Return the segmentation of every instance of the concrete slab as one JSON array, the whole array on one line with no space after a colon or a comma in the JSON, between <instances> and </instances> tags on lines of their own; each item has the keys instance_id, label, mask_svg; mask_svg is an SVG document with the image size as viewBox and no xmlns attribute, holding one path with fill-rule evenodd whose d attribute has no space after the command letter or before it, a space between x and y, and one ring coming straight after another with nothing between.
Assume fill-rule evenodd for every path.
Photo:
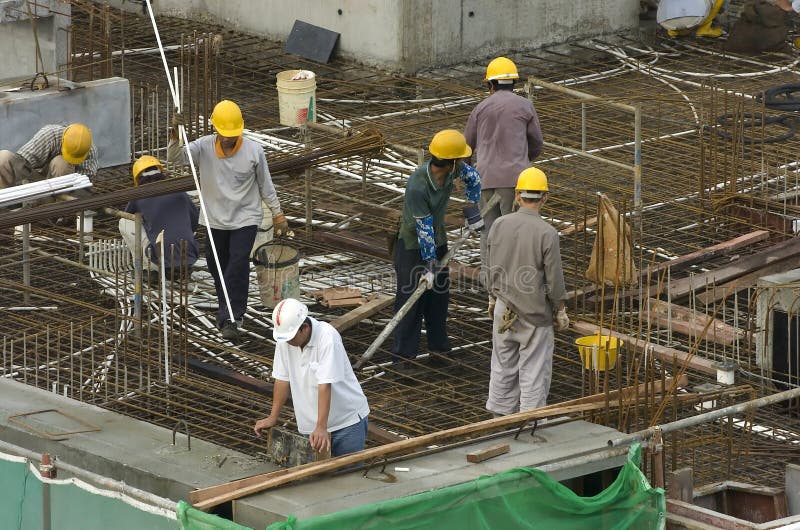
<instances>
[{"instance_id":1,"label":"concrete slab","mask_svg":"<svg viewBox=\"0 0 800 530\"><path fill-rule=\"evenodd\" d=\"M178 433L176 446L172 446L172 434L169 430L130 418L120 414L7 379L0 379L0 439L36 452L47 452L70 464L176 501L188 498L188 491L275 470L276 466L255 460L248 456L198 439L191 439L191 452L187 448L186 436ZM8 421L8 417L44 409L56 409L100 427L101 431L70 435L64 441L54 441ZM26 423L40 430L44 419L33 416L25 419ZM221 467L216 467L223 457L227 457ZM51 412L45 418L52 418Z\"/></svg>"},{"instance_id":2,"label":"concrete slab","mask_svg":"<svg viewBox=\"0 0 800 530\"><path fill-rule=\"evenodd\" d=\"M0 86L0 139L0 149L16 150L29 140L44 124L69 124L75 122L83 123L92 130L94 142L98 149L100 166L104 167L129 163L131 159L131 113L129 80L115 77L82 83L71 89L66 89L71 83L50 79L50 88L39 90L20 90L18 85Z\"/></svg>"},{"instance_id":3,"label":"concrete slab","mask_svg":"<svg viewBox=\"0 0 800 530\"><path fill-rule=\"evenodd\" d=\"M233 505L233 519L238 523L256 528L284 519L289 515L295 515L300 519L334 512L353 507L401 497L466 482L484 475L495 474L517 467L536 467L589 450L607 448L607 441L620 435L616 430L584 421L546 425L537 429L534 437L529 431L523 432L516 441L512 435L463 446L389 465L385 470L397 479L392 483L381 481L380 467L373 468L366 478L361 470L338 476L322 478L276 489L235 501ZM624 464L627 457L623 455L550 473L557 480L562 481L607 469L615 468ZM466 453L490 447L500 443L510 444L510 452L477 464L467 463ZM395 467L408 468L407 472L395 471Z\"/></svg>"}]
</instances>

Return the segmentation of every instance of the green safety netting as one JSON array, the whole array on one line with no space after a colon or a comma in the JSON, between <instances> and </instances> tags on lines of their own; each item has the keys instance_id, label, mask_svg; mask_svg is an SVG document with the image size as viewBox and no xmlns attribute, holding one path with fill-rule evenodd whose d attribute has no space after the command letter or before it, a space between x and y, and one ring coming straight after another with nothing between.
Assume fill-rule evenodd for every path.
<instances>
[{"instance_id":1,"label":"green safety netting","mask_svg":"<svg viewBox=\"0 0 800 530\"><path fill-rule=\"evenodd\" d=\"M637 444L629 451L628 460L612 485L594 497L580 497L538 469L518 468L492 476L482 477L467 483L401 498L358 507L331 514L300 520L290 516L286 521L270 525L267 530L309 530L376 529L382 530L459 528L464 529L553 529L562 530L663 529L665 520L665 497L663 489L651 487L639 467L641 449Z\"/></svg>"},{"instance_id":2,"label":"green safety netting","mask_svg":"<svg viewBox=\"0 0 800 530\"><path fill-rule=\"evenodd\" d=\"M206 513L191 507L192 506L183 501L179 501L177 507L177 516L180 523L181 530L253 530L248 527L245 527L230 521L211 514Z\"/></svg>"}]
</instances>

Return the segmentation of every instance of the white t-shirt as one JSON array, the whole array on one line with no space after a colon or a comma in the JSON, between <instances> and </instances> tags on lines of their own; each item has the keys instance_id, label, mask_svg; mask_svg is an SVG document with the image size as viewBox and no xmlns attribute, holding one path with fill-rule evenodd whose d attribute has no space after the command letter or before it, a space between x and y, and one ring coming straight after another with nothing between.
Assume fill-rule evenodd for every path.
<instances>
[{"instance_id":1,"label":"white t-shirt","mask_svg":"<svg viewBox=\"0 0 800 530\"><path fill-rule=\"evenodd\" d=\"M312 325L312 332L308 344L303 348L292 346L285 342L277 342L272 375L276 380L289 381L293 407L295 414L299 432L303 434L310 434L316 426L318 414L318 385L331 383L331 402L327 429L329 433L355 424L370 413L366 398L355 376L338 331L329 324L309 317Z\"/></svg>"}]
</instances>

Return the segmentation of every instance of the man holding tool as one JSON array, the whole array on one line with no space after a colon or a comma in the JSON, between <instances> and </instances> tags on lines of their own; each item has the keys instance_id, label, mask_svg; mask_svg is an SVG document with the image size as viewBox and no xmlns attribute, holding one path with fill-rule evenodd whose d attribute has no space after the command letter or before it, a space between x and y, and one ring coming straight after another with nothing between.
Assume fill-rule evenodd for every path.
<instances>
[{"instance_id":1,"label":"man holding tool","mask_svg":"<svg viewBox=\"0 0 800 530\"><path fill-rule=\"evenodd\" d=\"M209 226L216 253L209 243L206 254L209 271L214 280L219 306L217 317L217 325L226 340L237 340L247 306L250 265L249 257L263 216L262 199L272 212L274 233L279 236L288 232L288 223L282 211L269 171L263 148L254 141L243 136L244 124L240 108L232 101L222 100L215 107L210 119L217 133L198 138L183 148L182 140L173 132L184 122L181 114L176 113L168 147L168 161L188 164L187 150L191 151L191 155L199 170L200 191L204 200L207 218L201 218L201 224ZM230 315L227 306L226 295L230 303Z\"/></svg>"},{"instance_id":2,"label":"man holding tool","mask_svg":"<svg viewBox=\"0 0 800 530\"><path fill-rule=\"evenodd\" d=\"M308 436L311 447L318 452L330 452L334 457L362 450L366 442L369 408L367 400L355 376L339 333L333 326L309 316L307 306L294 298L286 298L278 303L273 311L273 337L276 342L273 376L275 380L271 415L257 421L254 427L255 435L260 436L262 430L274 427L278 422L282 408L290 394L299 432Z\"/></svg>"},{"instance_id":3,"label":"man holding tool","mask_svg":"<svg viewBox=\"0 0 800 530\"><path fill-rule=\"evenodd\" d=\"M392 350L395 363L402 363L417 357L423 317L425 321L429 353L447 354L451 349L446 327L449 298L449 269L438 264L447 252L447 234L445 224L445 212L457 177L464 182L468 206L463 209L468 228L476 231L482 229L483 223L477 204L481 197L481 178L478 172L461 160L470 156L472 151L459 131L450 129L437 132L429 146L431 160L420 165L409 178L406 187L400 229L394 251L394 265L397 277L395 312L400 311L422 280L428 289L395 328ZM440 363L447 359L431 359Z\"/></svg>"},{"instance_id":4,"label":"man holding tool","mask_svg":"<svg viewBox=\"0 0 800 530\"><path fill-rule=\"evenodd\" d=\"M535 166L521 172L516 183L515 198L520 207L517 211L496 220L487 237L487 287L496 300L496 305L493 309L492 352L489 392L486 408L497 416L545 406L550 387L554 344L554 328L559 331L567 329L570 323L565 308L566 293L560 255L559 236L556 230L541 217L540 210L547 200L549 189L546 174Z\"/></svg>"}]
</instances>

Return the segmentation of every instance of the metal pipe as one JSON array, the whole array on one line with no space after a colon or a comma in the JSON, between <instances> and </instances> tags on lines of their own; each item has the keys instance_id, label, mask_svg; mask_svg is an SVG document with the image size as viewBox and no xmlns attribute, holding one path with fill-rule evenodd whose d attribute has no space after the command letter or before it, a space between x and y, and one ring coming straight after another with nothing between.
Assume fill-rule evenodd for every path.
<instances>
[{"instance_id":1,"label":"metal pipe","mask_svg":"<svg viewBox=\"0 0 800 530\"><path fill-rule=\"evenodd\" d=\"M142 324L141 314L142 310L143 253L142 244L142 224L143 218L141 213L135 213L134 246L134 334L137 338L141 336Z\"/></svg>"},{"instance_id":2,"label":"metal pipe","mask_svg":"<svg viewBox=\"0 0 800 530\"><path fill-rule=\"evenodd\" d=\"M56 467L80 479L110 490L117 492L155 507L174 512L177 507L177 503L171 500L128 485L123 482L106 477L64 462L59 460ZM33 451L0 440L0 450L15 454L34 461L42 462L42 455Z\"/></svg>"},{"instance_id":3,"label":"metal pipe","mask_svg":"<svg viewBox=\"0 0 800 530\"><path fill-rule=\"evenodd\" d=\"M569 88L553 83L531 76L528 77L527 85L532 85L539 86L565 94L570 95L576 98L588 101L595 101L631 113L636 113L636 107L629 105L620 103Z\"/></svg>"},{"instance_id":4,"label":"metal pipe","mask_svg":"<svg viewBox=\"0 0 800 530\"><path fill-rule=\"evenodd\" d=\"M587 148L587 140L586 117L586 103L581 103L581 150L585 152Z\"/></svg>"},{"instance_id":5,"label":"metal pipe","mask_svg":"<svg viewBox=\"0 0 800 530\"><path fill-rule=\"evenodd\" d=\"M699 415L656 426L608 441L609 447L615 447L646 440L654 436L659 431L663 434L688 428L697 425L710 422L723 417L746 412L765 406L800 397L800 387L730 406L715 411L711 411Z\"/></svg>"},{"instance_id":6,"label":"metal pipe","mask_svg":"<svg viewBox=\"0 0 800 530\"><path fill-rule=\"evenodd\" d=\"M641 107L637 105L635 108L634 119L635 123L634 140L635 144L634 153L634 164L633 168L634 184L634 199L635 225L637 229L641 226L642 209L643 207L641 192L641 172L642 154L641 150L642 138Z\"/></svg>"},{"instance_id":7,"label":"metal pipe","mask_svg":"<svg viewBox=\"0 0 800 530\"><path fill-rule=\"evenodd\" d=\"M609 159L597 156L590 153L545 141L543 143L544 146L557 149L568 152L577 156L588 158L594 160L618 167L628 171L634 171L636 170L635 166L619 162Z\"/></svg>"},{"instance_id":8,"label":"metal pipe","mask_svg":"<svg viewBox=\"0 0 800 530\"><path fill-rule=\"evenodd\" d=\"M22 231L22 243L23 251L22 255L23 277L23 283L26 287L30 287L31 283L30 258L30 232L31 224L24 224ZM24 305L30 305L30 290L26 289L23 294Z\"/></svg>"}]
</instances>

